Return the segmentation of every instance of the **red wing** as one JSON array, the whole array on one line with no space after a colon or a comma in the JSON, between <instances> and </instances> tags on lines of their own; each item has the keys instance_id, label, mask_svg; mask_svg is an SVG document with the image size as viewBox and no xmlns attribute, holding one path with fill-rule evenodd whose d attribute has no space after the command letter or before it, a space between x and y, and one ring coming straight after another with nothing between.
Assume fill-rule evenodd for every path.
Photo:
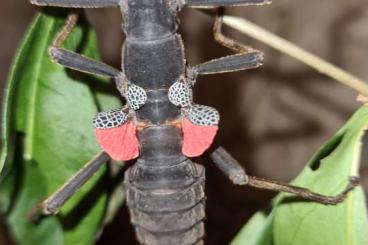
<instances>
[{"instance_id":1,"label":"red wing","mask_svg":"<svg viewBox=\"0 0 368 245\"><path fill-rule=\"evenodd\" d=\"M131 160L139 156L139 145L138 140L136 134L136 127L134 123L129 121L118 127L102 129L96 128L96 134L97 140L101 147L112 159L122 161L126 161Z\"/></svg>"},{"instance_id":2,"label":"red wing","mask_svg":"<svg viewBox=\"0 0 368 245\"><path fill-rule=\"evenodd\" d=\"M182 151L185 156L192 157L196 157L202 155L211 145L218 130L218 126L216 125L204 126L198 125L191 123L187 118L183 118L182 124L183 136L183 140Z\"/></svg>"}]
</instances>

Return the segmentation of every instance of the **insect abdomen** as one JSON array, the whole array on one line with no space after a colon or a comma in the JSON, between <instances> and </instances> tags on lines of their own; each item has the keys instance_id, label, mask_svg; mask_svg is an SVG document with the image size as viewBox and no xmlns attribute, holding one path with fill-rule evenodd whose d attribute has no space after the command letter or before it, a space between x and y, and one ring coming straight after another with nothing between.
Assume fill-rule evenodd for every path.
<instances>
[{"instance_id":1,"label":"insect abdomen","mask_svg":"<svg viewBox=\"0 0 368 245\"><path fill-rule=\"evenodd\" d=\"M153 166L148 166L138 160L134 166L127 170L124 183L127 194L127 203L130 212L131 220L135 228L137 237L141 244L158 245L169 245L180 244L185 245L198 244L202 244L202 239L204 235L205 201L204 185L205 183L205 172L202 166L193 163L187 159L174 165L157 167Z\"/></svg>"}]
</instances>

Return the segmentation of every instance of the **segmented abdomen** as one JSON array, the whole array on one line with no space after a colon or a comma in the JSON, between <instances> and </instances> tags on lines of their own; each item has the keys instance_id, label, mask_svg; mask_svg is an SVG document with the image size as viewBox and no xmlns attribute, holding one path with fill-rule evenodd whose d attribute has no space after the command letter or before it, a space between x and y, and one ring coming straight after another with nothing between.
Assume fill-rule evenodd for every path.
<instances>
[{"instance_id":1,"label":"segmented abdomen","mask_svg":"<svg viewBox=\"0 0 368 245\"><path fill-rule=\"evenodd\" d=\"M148 166L137 161L137 163L126 171L124 183L127 195L127 204L129 208L132 224L134 225L137 237L140 243L146 245L198 245L203 244L205 209L205 195L204 191L205 179L205 172L203 167L193 163L188 159L177 164L163 167Z\"/></svg>"}]
</instances>

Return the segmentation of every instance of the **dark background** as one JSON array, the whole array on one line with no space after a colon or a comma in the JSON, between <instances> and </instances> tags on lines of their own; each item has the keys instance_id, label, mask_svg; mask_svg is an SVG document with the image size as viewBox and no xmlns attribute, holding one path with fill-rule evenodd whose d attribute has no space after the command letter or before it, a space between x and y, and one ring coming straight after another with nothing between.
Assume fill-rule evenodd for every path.
<instances>
[{"instance_id":1,"label":"dark background","mask_svg":"<svg viewBox=\"0 0 368 245\"><path fill-rule=\"evenodd\" d=\"M230 74L201 77L195 88L196 102L216 107L220 111L222 119L218 140L246 167L249 173L284 181L288 181L295 177L309 158L349 117L361 105L355 101L356 93L296 61L234 31L226 29L228 34L234 38L264 51L266 56L265 64L261 69ZM334 63L360 77L368 80L368 4L366 0L309 0L277 0L272 5L261 7L233 8L229 12L235 15L245 17ZM204 160L207 171L207 192L208 198L206 230L207 234L206 240L208 244L214 245L227 244L252 214L259 209L266 207L273 193L253 189L246 187L235 187L216 169L210 161ZM11 60L23 34L37 9L24 0L0 0L0 86L3 87ZM181 29L184 39L188 61L192 65L217 57L226 55L230 52L213 41L211 32L212 28L212 19L196 10L186 9L181 14ZM123 36L120 28L121 18L118 10L113 9L88 10L88 15L98 33L103 60L116 67L120 67L120 52ZM125 205L115 221L106 228L97 244L135 244L134 237ZM362 168L363 185L368 186L368 169ZM0 244L5 244L0 237Z\"/></svg>"}]
</instances>

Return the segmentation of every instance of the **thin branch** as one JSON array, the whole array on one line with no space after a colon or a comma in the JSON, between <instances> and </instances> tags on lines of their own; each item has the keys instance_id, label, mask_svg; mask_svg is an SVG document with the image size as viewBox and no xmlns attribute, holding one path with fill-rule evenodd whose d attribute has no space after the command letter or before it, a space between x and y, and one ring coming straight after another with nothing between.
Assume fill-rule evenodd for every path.
<instances>
[{"instance_id":1,"label":"thin branch","mask_svg":"<svg viewBox=\"0 0 368 245\"><path fill-rule=\"evenodd\" d=\"M223 23L229 26L266 44L273 48L294 58L324 74L349 87L366 96L368 96L368 84L362 80L338 67L305 50L286 40L243 18L231 16L224 16Z\"/></svg>"}]
</instances>

